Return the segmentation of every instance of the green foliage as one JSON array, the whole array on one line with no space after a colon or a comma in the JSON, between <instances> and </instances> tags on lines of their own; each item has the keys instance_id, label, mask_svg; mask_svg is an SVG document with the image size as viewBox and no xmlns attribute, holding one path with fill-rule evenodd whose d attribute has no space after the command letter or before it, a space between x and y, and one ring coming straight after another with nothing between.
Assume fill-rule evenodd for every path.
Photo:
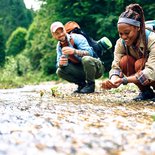
<instances>
[{"instance_id":1,"label":"green foliage","mask_svg":"<svg viewBox=\"0 0 155 155\"><path fill-rule=\"evenodd\" d=\"M155 115L152 115L152 118L154 122L155 120Z\"/></svg>"},{"instance_id":2,"label":"green foliage","mask_svg":"<svg viewBox=\"0 0 155 155\"><path fill-rule=\"evenodd\" d=\"M27 84L34 83L32 84L37 84L41 82L41 81L45 81L50 80L50 81L54 78L56 81L57 79L57 77L55 75L47 78L48 77L41 76L43 75L39 72L31 71L31 67L29 62L27 58L23 55L19 54L16 58L12 56L7 57L6 60L5 66L2 68L0 68L1 75L0 82L0 88L7 88L22 87Z\"/></svg>"},{"instance_id":3,"label":"green foliage","mask_svg":"<svg viewBox=\"0 0 155 155\"><path fill-rule=\"evenodd\" d=\"M6 39L11 33L11 35L7 41L7 55L15 56L13 61L7 59L7 63L4 68L6 69L2 71L3 77L8 75L7 80L9 77L7 72L11 72L13 76L12 82L10 76L10 82L15 83L14 79L21 81L22 78L32 81L40 81L41 79L48 80L55 79L56 50L56 45L57 41L53 39L50 33L50 26L52 22L56 21L60 21L64 24L70 20L78 22L82 29L89 35L95 39L98 40L104 36L108 37L112 42L114 47L115 43L118 38L117 25L118 18L121 13L125 10L125 7L131 3L135 3L135 1L131 0L118 0L114 1L104 0L91 0L87 1L71 0L72 1L64 0L41 0L43 4L33 20L32 24L29 26L32 20L32 11L25 9L25 5L23 4L23 0L2 0L0 7L0 27L2 27L2 36L0 32L0 38L4 36ZM155 4L153 0L144 1L136 0L136 3L139 3L143 8L144 10L146 20L155 19ZM17 36L17 27L20 26L28 28L27 34L26 31L20 32ZM0 48L4 49L4 44L0 42ZM111 65L110 63L106 65L109 69ZM13 73L8 70L13 68ZM17 37L12 36L16 32ZM20 43L24 43L22 45L18 46ZM0 82L5 81L5 78ZM107 61L109 59L106 57ZM3 58L4 61L4 55Z\"/></svg>"},{"instance_id":4,"label":"green foliage","mask_svg":"<svg viewBox=\"0 0 155 155\"><path fill-rule=\"evenodd\" d=\"M59 91L58 92L58 88L59 87L55 86L51 88L51 93L53 97L56 97L61 95Z\"/></svg>"},{"instance_id":5,"label":"green foliage","mask_svg":"<svg viewBox=\"0 0 155 155\"><path fill-rule=\"evenodd\" d=\"M42 72L47 75L49 74L53 74L55 72L56 54L55 47L56 49L56 41L52 39L49 29L50 26L47 24L46 19L47 18L43 18L38 15L34 20L35 22L31 25L29 29L28 34L26 37L26 47L24 51L24 52L28 57L30 60L32 67L33 70L37 70Z\"/></svg>"},{"instance_id":6,"label":"green foliage","mask_svg":"<svg viewBox=\"0 0 155 155\"><path fill-rule=\"evenodd\" d=\"M0 88L13 87L14 85L17 86L18 77L16 73L18 72L16 72L17 68L17 65L16 60L12 57L8 57L7 56L6 61L4 68L0 70L1 72L0 84Z\"/></svg>"},{"instance_id":7,"label":"green foliage","mask_svg":"<svg viewBox=\"0 0 155 155\"><path fill-rule=\"evenodd\" d=\"M29 61L30 60L26 58L28 57L24 56L26 55L20 54L18 55L16 56L18 57L15 57L17 67L16 68L16 72L18 76L22 76L27 74L27 73L31 71L31 66Z\"/></svg>"},{"instance_id":8,"label":"green foliage","mask_svg":"<svg viewBox=\"0 0 155 155\"><path fill-rule=\"evenodd\" d=\"M24 52L29 59L33 69L35 70L40 68L40 60L43 56L41 52L39 52L41 48L40 36L36 35L39 34L40 34L39 31L38 27L40 27L39 23L35 22L33 23L32 23L29 29L26 38L25 36L26 42L26 47L24 51ZM37 43L36 41L37 39Z\"/></svg>"},{"instance_id":9,"label":"green foliage","mask_svg":"<svg viewBox=\"0 0 155 155\"><path fill-rule=\"evenodd\" d=\"M25 42L25 37L27 33L27 30L24 28L18 27L11 35L6 43L6 53L9 57L11 55L15 56L21 52L25 47L26 41Z\"/></svg>"},{"instance_id":10,"label":"green foliage","mask_svg":"<svg viewBox=\"0 0 155 155\"><path fill-rule=\"evenodd\" d=\"M6 77L13 76L19 76L27 74L27 71L28 73L31 69L30 63L29 60L23 55L21 54L16 57L11 56L7 57L6 58L6 62L4 68L3 68L5 72L4 74L4 78L6 75Z\"/></svg>"},{"instance_id":11,"label":"green foliage","mask_svg":"<svg viewBox=\"0 0 155 155\"><path fill-rule=\"evenodd\" d=\"M5 62L5 48L4 37L0 28L0 67L3 67Z\"/></svg>"},{"instance_id":12,"label":"green foliage","mask_svg":"<svg viewBox=\"0 0 155 155\"><path fill-rule=\"evenodd\" d=\"M56 64L55 66L56 62L56 53L55 50L53 55L53 53L49 53L45 55L44 56L42 60L41 58L41 67L45 75L47 75L54 74L56 70Z\"/></svg>"},{"instance_id":13,"label":"green foliage","mask_svg":"<svg viewBox=\"0 0 155 155\"><path fill-rule=\"evenodd\" d=\"M4 39L7 39L12 32L18 27L23 27L28 28L28 27L32 21L33 17L33 12L30 10L26 9L25 5L23 1L24 0L1 0L0 5L0 26L2 26L2 31L4 34Z\"/></svg>"}]
</instances>

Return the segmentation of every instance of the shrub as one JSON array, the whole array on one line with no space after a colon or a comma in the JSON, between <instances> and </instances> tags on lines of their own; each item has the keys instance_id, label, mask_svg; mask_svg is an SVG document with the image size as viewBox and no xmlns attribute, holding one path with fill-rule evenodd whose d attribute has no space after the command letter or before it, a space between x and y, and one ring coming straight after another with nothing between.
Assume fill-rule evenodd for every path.
<instances>
[{"instance_id":1,"label":"shrub","mask_svg":"<svg viewBox=\"0 0 155 155\"><path fill-rule=\"evenodd\" d=\"M27 33L27 30L25 28L19 27L14 31L13 32L10 36L7 42L6 43L6 55L8 56L12 55L15 56L21 52L25 47L26 41L25 42L25 37Z\"/></svg>"}]
</instances>

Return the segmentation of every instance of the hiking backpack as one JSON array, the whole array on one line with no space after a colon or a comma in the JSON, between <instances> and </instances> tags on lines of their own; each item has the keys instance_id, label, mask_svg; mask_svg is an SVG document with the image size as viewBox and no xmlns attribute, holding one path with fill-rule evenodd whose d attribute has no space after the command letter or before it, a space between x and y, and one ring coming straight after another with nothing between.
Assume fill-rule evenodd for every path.
<instances>
[{"instance_id":1,"label":"hiking backpack","mask_svg":"<svg viewBox=\"0 0 155 155\"><path fill-rule=\"evenodd\" d=\"M112 44L110 40L106 37L101 38L99 41L97 41L92 38L85 33L87 32L85 32L80 28L79 24L78 24L74 21L70 21L68 22L64 25L64 26L67 33L72 34L70 33L75 33L83 35L87 40L90 46L94 49L96 56L100 58L100 59L104 64L106 71L109 71L111 67L111 64L113 59L113 55L111 50L112 48ZM74 48L76 46L75 44Z\"/></svg>"},{"instance_id":2,"label":"hiking backpack","mask_svg":"<svg viewBox=\"0 0 155 155\"><path fill-rule=\"evenodd\" d=\"M155 32L155 20L148 20L150 21L146 21L145 24L146 29L150 30Z\"/></svg>"},{"instance_id":3,"label":"hiking backpack","mask_svg":"<svg viewBox=\"0 0 155 155\"><path fill-rule=\"evenodd\" d=\"M155 20L150 20L145 22L146 36L146 40L148 43L148 38L150 33L153 32L155 32Z\"/></svg>"}]
</instances>

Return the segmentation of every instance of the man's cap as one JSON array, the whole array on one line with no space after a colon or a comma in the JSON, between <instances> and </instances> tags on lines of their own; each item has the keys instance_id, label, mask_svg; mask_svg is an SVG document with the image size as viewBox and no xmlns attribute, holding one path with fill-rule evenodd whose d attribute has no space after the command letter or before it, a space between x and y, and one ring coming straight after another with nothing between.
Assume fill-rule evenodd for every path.
<instances>
[{"instance_id":1,"label":"man's cap","mask_svg":"<svg viewBox=\"0 0 155 155\"><path fill-rule=\"evenodd\" d=\"M50 28L51 32L57 32L55 31L59 28L64 28L63 24L61 22L57 21L57 22L52 23Z\"/></svg>"}]
</instances>

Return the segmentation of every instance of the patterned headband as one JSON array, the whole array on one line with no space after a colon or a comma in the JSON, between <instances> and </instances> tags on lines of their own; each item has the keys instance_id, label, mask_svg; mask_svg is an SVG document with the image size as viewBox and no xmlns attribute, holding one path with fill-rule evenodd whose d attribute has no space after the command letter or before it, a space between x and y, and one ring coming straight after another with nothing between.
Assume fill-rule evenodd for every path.
<instances>
[{"instance_id":1,"label":"patterned headband","mask_svg":"<svg viewBox=\"0 0 155 155\"><path fill-rule=\"evenodd\" d=\"M118 23L118 24L122 23L126 23L134 26L140 27L140 22L136 20L128 18L121 18L123 17L119 18Z\"/></svg>"}]
</instances>

